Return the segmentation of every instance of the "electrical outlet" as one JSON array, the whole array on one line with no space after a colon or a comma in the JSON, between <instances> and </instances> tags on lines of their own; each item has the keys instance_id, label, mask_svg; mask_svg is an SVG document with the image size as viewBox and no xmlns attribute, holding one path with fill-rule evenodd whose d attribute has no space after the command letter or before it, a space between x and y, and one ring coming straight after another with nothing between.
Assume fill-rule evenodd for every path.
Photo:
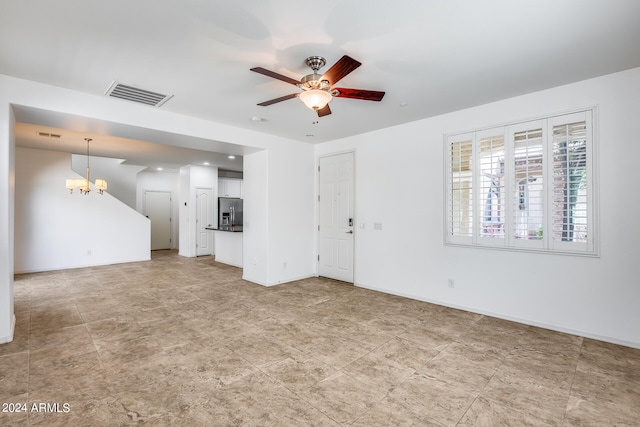
<instances>
[{"instance_id":1,"label":"electrical outlet","mask_svg":"<svg viewBox=\"0 0 640 427\"><path fill-rule=\"evenodd\" d=\"M448 279L447 282L447 286L450 288L455 288L454 280L452 279Z\"/></svg>"}]
</instances>

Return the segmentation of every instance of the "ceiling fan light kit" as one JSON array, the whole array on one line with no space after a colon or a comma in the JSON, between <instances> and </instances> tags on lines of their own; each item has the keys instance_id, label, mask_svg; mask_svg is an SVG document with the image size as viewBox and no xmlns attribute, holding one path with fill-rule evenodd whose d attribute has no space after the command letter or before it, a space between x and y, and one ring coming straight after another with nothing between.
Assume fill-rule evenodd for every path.
<instances>
[{"instance_id":1,"label":"ceiling fan light kit","mask_svg":"<svg viewBox=\"0 0 640 427\"><path fill-rule=\"evenodd\" d=\"M310 89L312 90L307 90L299 94L299 98L307 107L316 111L325 107L332 99L332 95L328 92L324 90L314 89Z\"/></svg>"},{"instance_id":2,"label":"ceiling fan light kit","mask_svg":"<svg viewBox=\"0 0 640 427\"><path fill-rule=\"evenodd\" d=\"M326 60L319 56L311 56L306 59L306 63L314 72L303 77L299 81L260 67L255 67L250 70L294 85L301 89L302 93L295 93L270 100L257 104L261 106L266 106L297 97L309 108L317 112L319 117L331 114L329 103L335 97L340 97L376 101L381 100L386 92L344 88L331 88L334 84L360 66L361 63L345 55L323 75L318 74L318 70L326 64Z\"/></svg>"}]
</instances>

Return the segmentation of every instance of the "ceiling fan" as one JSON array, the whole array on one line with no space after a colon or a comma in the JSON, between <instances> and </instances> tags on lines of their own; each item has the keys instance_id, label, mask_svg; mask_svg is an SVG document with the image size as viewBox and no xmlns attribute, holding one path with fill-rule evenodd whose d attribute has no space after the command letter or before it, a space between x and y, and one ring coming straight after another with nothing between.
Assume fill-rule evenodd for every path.
<instances>
[{"instance_id":1,"label":"ceiling fan","mask_svg":"<svg viewBox=\"0 0 640 427\"><path fill-rule=\"evenodd\" d=\"M331 114L329 103L333 97L358 99L374 101L380 101L386 92L347 88L333 88L336 83L361 65L361 63L345 55L326 72L322 75L318 74L318 70L326 64L325 58L318 56L308 57L305 62L314 72L303 77L299 81L275 72L259 67L252 68L251 71L271 77L299 87L303 92L287 95L257 104L261 106L267 106L297 97L303 101L306 106L316 111L319 117Z\"/></svg>"}]
</instances>

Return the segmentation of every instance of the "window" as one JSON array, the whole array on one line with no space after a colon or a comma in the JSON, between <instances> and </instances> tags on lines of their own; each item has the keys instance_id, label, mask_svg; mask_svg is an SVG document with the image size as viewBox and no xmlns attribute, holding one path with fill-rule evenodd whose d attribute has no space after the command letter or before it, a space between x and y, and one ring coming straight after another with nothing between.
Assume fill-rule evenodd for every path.
<instances>
[{"instance_id":1,"label":"window","mask_svg":"<svg viewBox=\"0 0 640 427\"><path fill-rule=\"evenodd\" d=\"M564 253L596 255L595 240L593 151L594 153L593 120L595 109L461 134L446 135L446 184L446 242L451 244Z\"/></svg>"}]
</instances>

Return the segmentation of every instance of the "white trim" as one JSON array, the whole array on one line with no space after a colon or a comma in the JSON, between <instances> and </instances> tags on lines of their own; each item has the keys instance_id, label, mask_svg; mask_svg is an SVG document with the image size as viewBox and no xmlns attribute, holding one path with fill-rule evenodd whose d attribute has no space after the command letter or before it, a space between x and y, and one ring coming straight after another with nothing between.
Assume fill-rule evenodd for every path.
<instances>
[{"instance_id":1,"label":"white trim","mask_svg":"<svg viewBox=\"0 0 640 427\"><path fill-rule=\"evenodd\" d=\"M318 278L317 274L312 274L310 275L306 275L288 279L284 281L280 281L273 283L269 283L252 279L246 278L243 274L242 280L262 286L267 287L277 286L283 284L294 282L311 278ZM240 266L235 268L241 268Z\"/></svg>"},{"instance_id":2,"label":"white trim","mask_svg":"<svg viewBox=\"0 0 640 427\"><path fill-rule=\"evenodd\" d=\"M93 263L89 266L85 264L80 265L76 265L56 266L52 268L38 269L32 269L15 271L15 274L27 274L44 272L51 271L56 271L72 269L85 268L97 266L117 265L130 263L150 261L152 257L149 250L149 257L145 259L136 259L124 260L116 262Z\"/></svg>"},{"instance_id":3,"label":"white trim","mask_svg":"<svg viewBox=\"0 0 640 427\"><path fill-rule=\"evenodd\" d=\"M0 344L10 343L14 340L15 332L16 319L15 315L13 315L11 321L10 335L8 336L0 337Z\"/></svg>"},{"instance_id":4,"label":"white trim","mask_svg":"<svg viewBox=\"0 0 640 427\"><path fill-rule=\"evenodd\" d=\"M390 290L356 283L355 286L362 288L419 301L459 310L461 310L527 325L546 329L585 338L601 341L633 348L640 349L640 343L592 333L570 328L565 328L555 325L524 318L497 313L487 310L480 310L474 307L470 307L456 304L448 304L438 300L420 297L412 294L397 292L391 292Z\"/></svg>"}]
</instances>

